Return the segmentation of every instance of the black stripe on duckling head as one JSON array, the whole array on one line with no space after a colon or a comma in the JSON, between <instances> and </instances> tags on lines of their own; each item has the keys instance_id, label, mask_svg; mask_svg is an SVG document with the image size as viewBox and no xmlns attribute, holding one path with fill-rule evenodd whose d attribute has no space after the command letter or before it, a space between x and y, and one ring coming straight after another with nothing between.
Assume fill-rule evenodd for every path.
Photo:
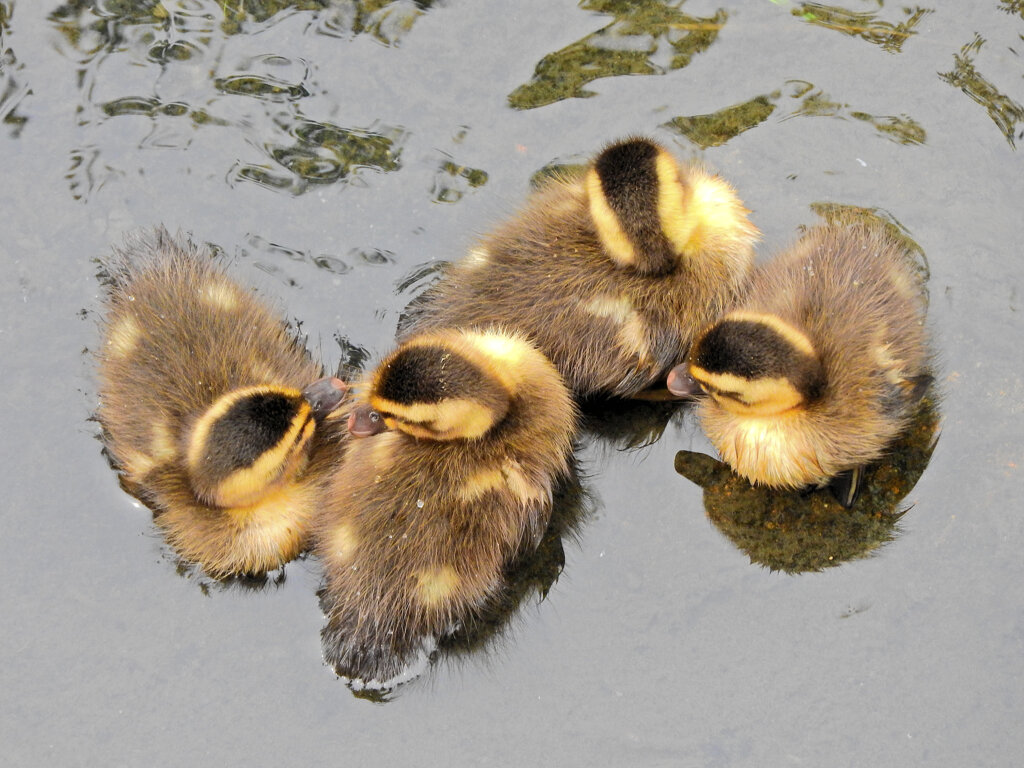
<instances>
[{"instance_id":1,"label":"black stripe on duckling head","mask_svg":"<svg viewBox=\"0 0 1024 768\"><path fill-rule=\"evenodd\" d=\"M298 390L268 386L258 386L236 390L221 397L199 418L191 431L187 447L187 460L190 482L197 497L207 503L224 507L244 506L255 502L279 482L288 479L299 467L315 427L311 406Z\"/></svg>"},{"instance_id":2,"label":"black stripe on duckling head","mask_svg":"<svg viewBox=\"0 0 1024 768\"><path fill-rule=\"evenodd\" d=\"M415 437L438 440L480 438L507 414L510 402L509 394L495 377L476 362L443 342L413 340L402 346L382 363L374 375L368 404L383 417L388 428L398 429Z\"/></svg>"},{"instance_id":3,"label":"black stripe on duckling head","mask_svg":"<svg viewBox=\"0 0 1024 768\"><path fill-rule=\"evenodd\" d=\"M587 175L586 184L591 216L600 241L612 259L621 266L628 266L644 273L655 274L671 270L677 262L677 249L665 234L662 219L662 210L670 201L682 200L678 169L675 160L662 148L648 139L631 138L611 145L598 155Z\"/></svg>"},{"instance_id":4,"label":"black stripe on duckling head","mask_svg":"<svg viewBox=\"0 0 1024 768\"><path fill-rule=\"evenodd\" d=\"M805 334L776 316L734 312L715 324L694 344L689 356L689 373L725 410L744 415L773 415L815 402L824 394L826 383L824 370L811 342Z\"/></svg>"}]
</instances>

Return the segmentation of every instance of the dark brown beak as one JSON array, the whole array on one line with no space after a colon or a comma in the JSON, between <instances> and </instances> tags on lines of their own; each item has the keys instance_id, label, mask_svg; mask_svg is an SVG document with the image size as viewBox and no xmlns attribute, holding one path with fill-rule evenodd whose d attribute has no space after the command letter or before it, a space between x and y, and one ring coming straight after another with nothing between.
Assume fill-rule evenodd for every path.
<instances>
[{"instance_id":1,"label":"dark brown beak","mask_svg":"<svg viewBox=\"0 0 1024 768\"><path fill-rule=\"evenodd\" d=\"M348 386L340 379L333 377L329 377L318 380L304 389L302 394L309 403L312 409L314 418L319 422L332 412L343 402L348 391Z\"/></svg>"},{"instance_id":2,"label":"dark brown beak","mask_svg":"<svg viewBox=\"0 0 1024 768\"><path fill-rule=\"evenodd\" d=\"M386 430L386 426L384 420L379 413L372 409L368 404L356 405L351 411L348 420L349 433L354 437L361 438L375 435Z\"/></svg>"},{"instance_id":3,"label":"dark brown beak","mask_svg":"<svg viewBox=\"0 0 1024 768\"><path fill-rule=\"evenodd\" d=\"M688 365L684 363L677 366L670 371L667 377L666 384L667 389L674 395L681 397L696 397L704 394L703 390L697 381L691 377L688 371Z\"/></svg>"}]
</instances>

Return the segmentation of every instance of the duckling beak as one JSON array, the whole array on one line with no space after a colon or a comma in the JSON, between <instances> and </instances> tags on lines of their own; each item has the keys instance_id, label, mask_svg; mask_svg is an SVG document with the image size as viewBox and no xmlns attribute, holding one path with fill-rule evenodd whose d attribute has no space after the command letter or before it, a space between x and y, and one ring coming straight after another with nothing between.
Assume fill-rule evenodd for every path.
<instances>
[{"instance_id":1,"label":"duckling beak","mask_svg":"<svg viewBox=\"0 0 1024 768\"><path fill-rule=\"evenodd\" d=\"M684 363L677 366L670 371L667 377L666 384L667 389L674 395L680 397L695 397L705 393L698 382L689 375L687 363Z\"/></svg>"},{"instance_id":2,"label":"duckling beak","mask_svg":"<svg viewBox=\"0 0 1024 768\"><path fill-rule=\"evenodd\" d=\"M348 420L348 428L351 436L359 438L373 436L387 429L385 422L379 413L366 404L356 405L351 411Z\"/></svg>"},{"instance_id":3,"label":"duckling beak","mask_svg":"<svg viewBox=\"0 0 1024 768\"><path fill-rule=\"evenodd\" d=\"M333 377L320 379L307 387L302 392L303 396L309 403L316 421L320 422L340 405L348 392L348 386L340 379Z\"/></svg>"}]
</instances>

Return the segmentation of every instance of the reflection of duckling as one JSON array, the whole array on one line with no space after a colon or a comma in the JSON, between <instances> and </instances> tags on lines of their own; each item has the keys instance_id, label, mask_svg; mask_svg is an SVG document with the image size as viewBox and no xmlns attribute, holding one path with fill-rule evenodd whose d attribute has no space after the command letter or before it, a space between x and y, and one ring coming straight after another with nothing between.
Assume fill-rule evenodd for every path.
<instances>
[{"instance_id":1,"label":"reflection of duckling","mask_svg":"<svg viewBox=\"0 0 1024 768\"><path fill-rule=\"evenodd\" d=\"M295 557L306 545L311 517L318 505L323 473L317 466L337 457L345 425L340 418L323 419L341 402L345 386L337 379L316 381L323 372L271 308L229 279L218 265L191 245L178 244L161 228L153 236L134 239L110 264L104 340L99 356L100 400L98 415L106 445L127 488L152 508L169 544L182 558L199 563L211 576L220 577L269 571Z\"/></svg>"},{"instance_id":2,"label":"reflection of duckling","mask_svg":"<svg viewBox=\"0 0 1024 768\"><path fill-rule=\"evenodd\" d=\"M711 397L699 408L703 428L723 459L739 474L756 483L789 488L823 484L846 472L846 486L836 493L846 506L852 503L860 467L877 459L904 429L931 380L926 336L924 286L906 249L879 227L823 225L810 230L793 248L774 259L755 276L751 292L741 305L713 325L696 341L689 355L689 373ZM669 390L684 392L682 365L669 376Z\"/></svg>"},{"instance_id":3,"label":"reflection of duckling","mask_svg":"<svg viewBox=\"0 0 1024 768\"><path fill-rule=\"evenodd\" d=\"M869 556L900 534L899 521L906 510L899 505L912 490L927 466L938 438L940 417L934 399L926 397L914 415L911 425L892 445L886 456L865 470L861 492L853 509L842 509L828 491L790 491L762 486L755 487L729 470L728 466L700 453L681 451L675 457L675 470L702 487L705 511L710 521L756 564L790 573L822 570L855 559Z\"/></svg>"},{"instance_id":4,"label":"reflection of duckling","mask_svg":"<svg viewBox=\"0 0 1024 768\"><path fill-rule=\"evenodd\" d=\"M322 633L326 660L344 677L383 687L425 652L430 645L471 619L501 587L504 567L523 549L535 547L548 522L553 484L566 473L576 417L573 401L553 365L520 335L505 332L444 330L412 337L384 360L369 380L367 399L390 429L352 442L346 460L333 479L327 505L318 519L315 549L326 570L321 600L328 622Z\"/></svg>"},{"instance_id":5,"label":"reflection of duckling","mask_svg":"<svg viewBox=\"0 0 1024 768\"><path fill-rule=\"evenodd\" d=\"M411 303L402 328L403 337L439 327L487 327L495 323L523 332L552 360L574 393L630 396L661 381L671 367L682 360L694 334L729 308L744 289L753 263L752 244L759 235L729 184L697 167L681 167L667 150L647 139L630 138L607 147L582 174L547 181L521 212L478 243L464 260L448 266L442 279Z\"/></svg>"}]
</instances>

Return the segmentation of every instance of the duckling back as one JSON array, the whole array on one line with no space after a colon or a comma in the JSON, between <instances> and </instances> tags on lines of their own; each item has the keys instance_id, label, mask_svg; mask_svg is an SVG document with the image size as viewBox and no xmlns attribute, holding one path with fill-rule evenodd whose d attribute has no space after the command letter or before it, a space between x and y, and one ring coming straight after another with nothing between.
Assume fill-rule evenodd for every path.
<instances>
[{"instance_id":1,"label":"duckling back","mask_svg":"<svg viewBox=\"0 0 1024 768\"><path fill-rule=\"evenodd\" d=\"M839 474L875 461L906 428L931 379L929 347L925 319L927 302L922 272L908 249L881 226L836 223L812 228L794 247L776 257L757 273L747 299L698 338L690 355L690 373L713 394L701 405L700 418L710 440L734 470L756 482L782 487L823 484Z\"/></svg>"},{"instance_id":2,"label":"duckling back","mask_svg":"<svg viewBox=\"0 0 1024 768\"><path fill-rule=\"evenodd\" d=\"M177 243L162 228L151 235L134 237L107 265L108 286L103 340L99 355L100 404L97 412L105 444L126 488L152 507L170 545L186 560L197 562L213 577L272 570L303 550L325 467L341 454L343 421L323 416L337 405L340 393L328 405L314 401L302 391L322 376L321 368L269 307L227 277L220 265L189 243Z\"/></svg>"},{"instance_id":3,"label":"duckling back","mask_svg":"<svg viewBox=\"0 0 1024 768\"><path fill-rule=\"evenodd\" d=\"M320 600L328 621L322 633L325 658L340 675L365 683L386 686L443 638L474 617L501 588L505 566L523 549L536 547L550 516L552 485L565 474L575 426L575 410L569 394L553 365L519 335L496 332L443 331L412 337L381 363L368 384L368 401L381 412L391 429L351 443L348 457L332 481L330 498L318 522L315 547L326 574Z\"/></svg>"},{"instance_id":4,"label":"duckling back","mask_svg":"<svg viewBox=\"0 0 1024 768\"><path fill-rule=\"evenodd\" d=\"M609 146L580 174L552 180L531 196L520 212L480 240L464 259L449 266L443 277L410 305L399 339L433 328L486 327L496 323L523 332L551 359L575 394L631 395L656 383L671 366L683 359L695 333L738 300L749 278L757 232L732 189L724 181L696 167L681 167L666 149L646 139L633 138Z\"/></svg>"}]
</instances>

